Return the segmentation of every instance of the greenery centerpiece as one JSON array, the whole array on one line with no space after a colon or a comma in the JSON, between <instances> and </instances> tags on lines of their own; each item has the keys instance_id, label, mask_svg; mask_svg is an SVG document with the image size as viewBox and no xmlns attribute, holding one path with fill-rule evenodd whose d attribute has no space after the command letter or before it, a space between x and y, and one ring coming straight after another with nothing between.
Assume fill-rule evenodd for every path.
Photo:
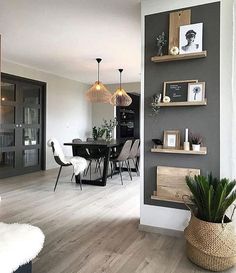
<instances>
[{"instance_id":1,"label":"greenery centerpiece","mask_svg":"<svg viewBox=\"0 0 236 273\"><path fill-rule=\"evenodd\" d=\"M112 138L112 133L114 129L118 124L117 119L115 118L113 119L112 119L108 121L104 119L103 122L102 128L105 130L105 137L107 141L110 141Z\"/></svg>"},{"instance_id":2,"label":"greenery centerpiece","mask_svg":"<svg viewBox=\"0 0 236 273\"><path fill-rule=\"evenodd\" d=\"M92 130L93 139L96 140L102 138L105 132L105 129L103 128L98 127L94 126Z\"/></svg>"},{"instance_id":3,"label":"greenery centerpiece","mask_svg":"<svg viewBox=\"0 0 236 273\"><path fill-rule=\"evenodd\" d=\"M214 177L211 174L207 176L202 176L186 177L186 182L191 192L190 200L192 204L191 208L192 216L188 226L185 230L185 237L187 241L186 245L188 258L196 264L206 269L214 271L220 271L225 270L233 266L236 262L236 236L232 220L235 208L232 210L232 214L230 218L225 215L231 205L236 201L236 192L235 188L236 184L235 180L231 181L225 178L221 179Z\"/></svg>"}]
</instances>

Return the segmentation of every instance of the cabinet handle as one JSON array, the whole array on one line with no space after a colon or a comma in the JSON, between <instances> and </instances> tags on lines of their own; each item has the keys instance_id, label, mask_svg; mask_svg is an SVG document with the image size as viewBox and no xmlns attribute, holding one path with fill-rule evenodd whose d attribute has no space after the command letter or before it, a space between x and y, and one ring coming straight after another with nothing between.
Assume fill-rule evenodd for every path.
<instances>
[{"instance_id":1,"label":"cabinet handle","mask_svg":"<svg viewBox=\"0 0 236 273\"><path fill-rule=\"evenodd\" d=\"M20 125L16 124L16 128L17 127Z\"/></svg>"},{"instance_id":2,"label":"cabinet handle","mask_svg":"<svg viewBox=\"0 0 236 273\"><path fill-rule=\"evenodd\" d=\"M22 124L20 124L19 127L22 127Z\"/></svg>"}]
</instances>

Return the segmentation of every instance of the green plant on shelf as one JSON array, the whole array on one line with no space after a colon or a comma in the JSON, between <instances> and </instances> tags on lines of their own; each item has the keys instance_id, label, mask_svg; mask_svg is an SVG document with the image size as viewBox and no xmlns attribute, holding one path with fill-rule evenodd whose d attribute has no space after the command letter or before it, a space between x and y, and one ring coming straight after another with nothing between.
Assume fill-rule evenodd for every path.
<instances>
[{"instance_id":1,"label":"green plant on shelf","mask_svg":"<svg viewBox=\"0 0 236 273\"><path fill-rule=\"evenodd\" d=\"M156 94L152 96L150 105L151 109L151 113L152 111L151 115L153 116L157 116L159 113L160 112L160 108L161 108L159 104L161 101L161 96L162 98L161 92L160 94Z\"/></svg>"}]
</instances>

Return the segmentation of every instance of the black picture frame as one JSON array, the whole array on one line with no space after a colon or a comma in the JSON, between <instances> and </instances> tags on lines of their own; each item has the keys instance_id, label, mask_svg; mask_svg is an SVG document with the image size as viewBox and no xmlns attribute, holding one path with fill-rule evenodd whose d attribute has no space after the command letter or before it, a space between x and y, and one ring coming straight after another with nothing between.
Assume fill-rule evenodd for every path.
<instances>
[{"instance_id":1,"label":"black picture frame","mask_svg":"<svg viewBox=\"0 0 236 273\"><path fill-rule=\"evenodd\" d=\"M163 97L163 98L167 96L170 98L170 102L183 102L188 101L188 84L191 83L196 83L199 81L197 80L184 80L182 81L172 81L164 82Z\"/></svg>"}]
</instances>

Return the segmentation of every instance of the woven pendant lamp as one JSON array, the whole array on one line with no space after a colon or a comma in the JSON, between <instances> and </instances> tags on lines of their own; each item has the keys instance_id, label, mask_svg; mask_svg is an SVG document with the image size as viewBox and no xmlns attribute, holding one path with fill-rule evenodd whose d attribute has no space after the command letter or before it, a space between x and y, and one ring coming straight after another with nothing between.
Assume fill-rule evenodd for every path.
<instances>
[{"instance_id":1,"label":"woven pendant lamp","mask_svg":"<svg viewBox=\"0 0 236 273\"><path fill-rule=\"evenodd\" d=\"M120 72L120 86L115 92L112 96L109 102L115 106L128 106L132 103L132 99L121 86L121 75L123 71L123 69L119 69L118 71Z\"/></svg>"},{"instance_id":2,"label":"woven pendant lamp","mask_svg":"<svg viewBox=\"0 0 236 273\"><path fill-rule=\"evenodd\" d=\"M102 83L99 79L99 65L102 60L101 58L97 58L96 60L98 64L98 79L86 93L85 95L88 101L89 101L93 103L110 103L111 95L111 94L107 89Z\"/></svg>"}]
</instances>

